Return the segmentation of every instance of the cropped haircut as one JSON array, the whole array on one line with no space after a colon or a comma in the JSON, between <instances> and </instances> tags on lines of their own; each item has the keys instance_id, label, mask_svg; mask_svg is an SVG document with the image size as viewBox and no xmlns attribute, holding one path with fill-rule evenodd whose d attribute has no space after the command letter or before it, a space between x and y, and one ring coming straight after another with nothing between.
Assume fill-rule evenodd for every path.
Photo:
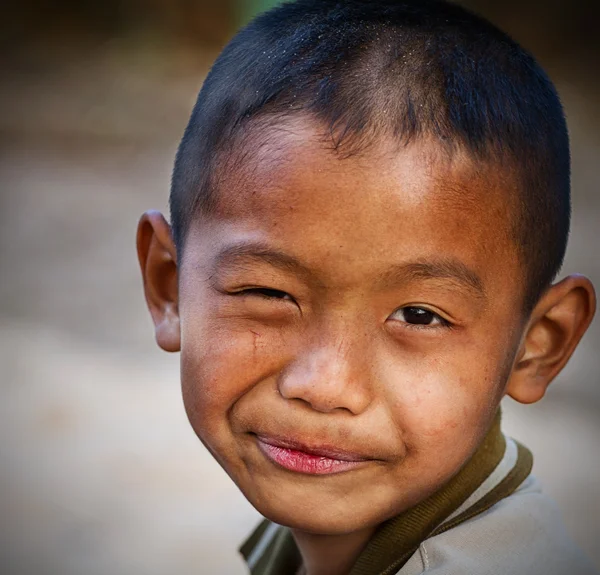
<instances>
[{"instance_id":1,"label":"cropped haircut","mask_svg":"<svg viewBox=\"0 0 600 575\"><path fill-rule=\"evenodd\" d=\"M173 234L178 253L182 253L190 223L199 212L209 213L216 205L220 166L232 164L224 160L243 134L261 119L281 120L300 115L313 117L326 127L335 150L345 156L359 153L383 138L392 138L402 147L420 138L431 137L450 151L460 148L477 158L511 171L518 178L518 198L507 198L507 205L512 204L511 228L524 271L526 289L524 306L528 312L557 275L566 251L570 218L570 159L568 134L563 110L554 86L532 56L496 27L461 7L441 0L297 0L277 7L259 16L231 40L214 64L203 85L178 150L173 172L170 205Z\"/></svg>"}]
</instances>

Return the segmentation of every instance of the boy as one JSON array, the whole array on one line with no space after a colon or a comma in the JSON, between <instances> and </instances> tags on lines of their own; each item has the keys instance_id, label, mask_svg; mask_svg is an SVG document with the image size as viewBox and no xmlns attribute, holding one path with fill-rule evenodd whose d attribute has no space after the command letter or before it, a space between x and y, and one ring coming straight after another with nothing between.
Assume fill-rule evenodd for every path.
<instances>
[{"instance_id":1,"label":"boy","mask_svg":"<svg viewBox=\"0 0 600 575\"><path fill-rule=\"evenodd\" d=\"M267 519L241 548L253 573L322 575L361 574L540 574L593 573L593 568L569 542L553 508L530 475L531 457L526 449L500 434L499 403L506 394L523 403L536 402L565 364L594 316L595 296L590 280L576 274L551 285L564 256L569 226L569 145L563 112L554 88L532 57L490 24L454 5L435 0L297 0L262 15L228 44L207 78L178 151L171 190L171 228L156 211L143 215L138 229L138 249L147 300L155 325L158 344L167 351L181 351L181 376L185 408L195 432L249 500Z\"/></svg>"}]
</instances>

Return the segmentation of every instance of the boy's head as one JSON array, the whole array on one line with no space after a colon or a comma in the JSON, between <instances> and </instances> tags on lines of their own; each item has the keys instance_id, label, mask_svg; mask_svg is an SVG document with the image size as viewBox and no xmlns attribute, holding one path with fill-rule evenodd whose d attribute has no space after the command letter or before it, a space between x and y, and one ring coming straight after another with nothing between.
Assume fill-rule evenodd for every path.
<instances>
[{"instance_id":1,"label":"boy's head","mask_svg":"<svg viewBox=\"0 0 600 575\"><path fill-rule=\"evenodd\" d=\"M171 196L172 232L160 214L146 213L139 226L138 245L148 303L156 325L157 340L163 349L182 352L182 381L186 410L197 434L254 505L277 522L320 533L341 533L371 527L422 500L453 477L478 447L504 394L524 402L537 401L568 359L594 314L594 293L589 281L577 275L550 286L564 256L569 224L569 146L562 109L552 85L531 57L498 30L456 6L432 0L366 1L301 0L266 13L238 35L219 57L201 92L177 156Z\"/></svg>"},{"instance_id":2,"label":"boy's head","mask_svg":"<svg viewBox=\"0 0 600 575\"><path fill-rule=\"evenodd\" d=\"M506 194L506 210L511 212L512 233L520 251L525 287L525 309L532 305L558 272L565 252L570 219L570 165L568 136L562 107L551 82L532 57L499 30L455 5L435 0L343 1L327 0L301 0L264 14L232 40L217 60L202 89L178 153L173 176L171 216L175 242L181 254L189 226L199 211L209 211L218 205L219 182L253 146L252 141L264 127L302 116L318 120L324 137L340 157L363 154L383 139L393 142L399 149L426 137L451 157L459 150L491 166L517 186L518 194Z\"/></svg>"}]
</instances>

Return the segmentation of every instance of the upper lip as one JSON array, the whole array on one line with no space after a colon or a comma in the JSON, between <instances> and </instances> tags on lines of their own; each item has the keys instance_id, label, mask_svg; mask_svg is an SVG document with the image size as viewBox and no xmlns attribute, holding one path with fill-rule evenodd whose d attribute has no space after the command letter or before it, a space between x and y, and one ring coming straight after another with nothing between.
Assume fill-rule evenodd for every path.
<instances>
[{"instance_id":1,"label":"upper lip","mask_svg":"<svg viewBox=\"0 0 600 575\"><path fill-rule=\"evenodd\" d=\"M305 453L310 455L342 461L354 462L357 461L364 461L372 459L358 453L344 450L326 445L310 446L295 440L259 434L256 434L259 441L269 445L281 448L293 450Z\"/></svg>"}]
</instances>

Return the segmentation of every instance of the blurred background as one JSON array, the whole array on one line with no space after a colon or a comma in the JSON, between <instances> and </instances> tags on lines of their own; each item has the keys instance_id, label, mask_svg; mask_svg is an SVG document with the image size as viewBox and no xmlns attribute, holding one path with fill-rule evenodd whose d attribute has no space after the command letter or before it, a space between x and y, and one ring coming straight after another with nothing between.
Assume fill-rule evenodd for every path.
<instances>
[{"instance_id":1,"label":"blurred background","mask_svg":"<svg viewBox=\"0 0 600 575\"><path fill-rule=\"evenodd\" d=\"M23 0L3 5L0 34L0 355L2 366L0 413L0 572L4 575L89 575L240 574L245 572L235 549L257 520L257 515L200 444L189 427L180 400L177 358L158 351L143 299L134 246L137 219L146 208L166 209L170 174L175 150L203 78L220 48L251 15L275 2L240 0ZM574 0L470 0L464 3L492 19L537 55L556 82L565 105L572 135L574 220L565 273L584 272L600 287L599 239L600 197L599 3ZM596 321L569 365L540 404L524 407L509 402L505 407L506 429L533 449L536 456L535 471L558 502L571 535L600 568L600 321Z\"/></svg>"}]
</instances>

